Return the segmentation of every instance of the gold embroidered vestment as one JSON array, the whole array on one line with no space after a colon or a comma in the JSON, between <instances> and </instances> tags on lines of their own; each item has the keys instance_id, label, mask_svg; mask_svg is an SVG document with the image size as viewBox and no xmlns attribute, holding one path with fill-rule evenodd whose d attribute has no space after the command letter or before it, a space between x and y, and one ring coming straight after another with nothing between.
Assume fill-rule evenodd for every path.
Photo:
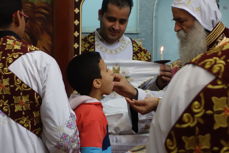
<instances>
[{"instance_id":1,"label":"gold embroidered vestment","mask_svg":"<svg viewBox=\"0 0 229 153\"><path fill-rule=\"evenodd\" d=\"M6 115L18 123L38 136L40 137L42 124L41 123L40 112L41 98L39 94L29 87L12 72L7 68L15 61L20 57L25 54L34 50L37 50L37 48L31 45L26 44L26 43L16 39L14 36L5 36L0 38L0 78L1 76L0 85L0 110Z\"/></svg>"},{"instance_id":2,"label":"gold embroidered vestment","mask_svg":"<svg viewBox=\"0 0 229 153\"><path fill-rule=\"evenodd\" d=\"M191 63L204 69L214 75L215 79L205 86L192 101L188 107L184 111L176 123L172 128L169 133L165 141L165 146L168 153L224 153L229 152L229 41L224 43L218 47L211 50L194 58Z\"/></svg>"}]
</instances>

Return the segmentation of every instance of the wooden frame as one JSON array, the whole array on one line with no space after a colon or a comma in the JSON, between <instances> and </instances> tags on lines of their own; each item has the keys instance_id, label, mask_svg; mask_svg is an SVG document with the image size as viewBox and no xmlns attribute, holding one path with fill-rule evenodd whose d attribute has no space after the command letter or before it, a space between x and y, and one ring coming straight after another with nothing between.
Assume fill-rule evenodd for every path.
<instances>
[{"instance_id":1,"label":"wooden frame","mask_svg":"<svg viewBox=\"0 0 229 153\"><path fill-rule=\"evenodd\" d=\"M74 42L74 37L73 35L74 31L74 27L73 23L74 19L74 1L72 0L62 1L64 0L53 0L53 22L54 20L53 26L54 35L53 38L53 49L54 51L52 55L57 61L61 69L63 76L64 81L66 88L67 93L70 94L71 90L66 78L66 68L68 63L74 55L74 50L73 46Z\"/></svg>"},{"instance_id":2,"label":"wooden frame","mask_svg":"<svg viewBox=\"0 0 229 153\"><path fill-rule=\"evenodd\" d=\"M72 91L67 81L66 76L66 67L68 63L72 58L74 55L78 55L82 52L80 52L81 38L81 7L84 0L70 0L66 1L60 0L54 0L54 41L53 41L55 45L54 48L54 56L55 58L58 62L60 66L61 70L63 74L64 81L68 95L72 92Z\"/></svg>"},{"instance_id":3,"label":"wooden frame","mask_svg":"<svg viewBox=\"0 0 229 153\"><path fill-rule=\"evenodd\" d=\"M65 1L61 0L53 0L54 4L54 42L54 54L53 54L55 58L58 62L60 66L63 76L66 87L67 92L69 95L72 91L67 81L65 71L66 73L66 67L68 63L72 58L74 55L78 55L82 52L80 51L81 41L81 10L84 0L69 0Z\"/></svg>"}]
</instances>

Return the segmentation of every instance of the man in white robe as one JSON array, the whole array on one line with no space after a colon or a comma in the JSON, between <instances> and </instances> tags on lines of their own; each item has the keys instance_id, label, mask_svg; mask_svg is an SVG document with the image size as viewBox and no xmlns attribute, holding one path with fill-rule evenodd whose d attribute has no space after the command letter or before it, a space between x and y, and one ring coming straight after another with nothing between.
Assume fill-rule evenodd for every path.
<instances>
[{"instance_id":1,"label":"man in white robe","mask_svg":"<svg viewBox=\"0 0 229 153\"><path fill-rule=\"evenodd\" d=\"M49 55L35 47L21 40L22 35L24 34L26 21L28 17L24 13L22 9L22 2L19 0L1 0L0 7L0 78L1 76L0 85L0 152L5 153L46 153L50 152L55 153L60 152L79 153L79 144L78 131L76 125L76 117L69 104L65 89L60 70L55 60Z\"/></svg>"}]
</instances>

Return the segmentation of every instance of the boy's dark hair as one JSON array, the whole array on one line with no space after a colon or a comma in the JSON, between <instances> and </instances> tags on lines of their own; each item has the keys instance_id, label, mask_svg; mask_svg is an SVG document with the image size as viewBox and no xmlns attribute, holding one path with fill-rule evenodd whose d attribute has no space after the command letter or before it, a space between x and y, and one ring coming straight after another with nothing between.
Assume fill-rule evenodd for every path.
<instances>
[{"instance_id":1,"label":"boy's dark hair","mask_svg":"<svg viewBox=\"0 0 229 153\"><path fill-rule=\"evenodd\" d=\"M72 88L78 92L82 95L89 95L89 94L91 91L93 83L93 80L97 78L101 78L99 63L101 59L101 57L99 53L97 52L85 52L80 55L74 57L70 62L67 67L67 78Z\"/></svg>"},{"instance_id":2,"label":"boy's dark hair","mask_svg":"<svg viewBox=\"0 0 229 153\"><path fill-rule=\"evenodd\" d=\"M20 0L1 0L0 5L0 28L6 28L12 23L12 19L13 13L14 13L18 10L22 10L22 1Z\"/></svg>"},{"instance_id":3,"label":"boy's dark hair","mask_svg":"<svg viewBox=\"0 0 229 153\"><path fill-rule=\"evenodd\" d=\"M133 0L103 0L101 9L102 13L105 13L107 10L108 4L113 4L121 8L126 7L126 6L130 7L130 13L133 6Z\"/></svg>"}]
</instances>

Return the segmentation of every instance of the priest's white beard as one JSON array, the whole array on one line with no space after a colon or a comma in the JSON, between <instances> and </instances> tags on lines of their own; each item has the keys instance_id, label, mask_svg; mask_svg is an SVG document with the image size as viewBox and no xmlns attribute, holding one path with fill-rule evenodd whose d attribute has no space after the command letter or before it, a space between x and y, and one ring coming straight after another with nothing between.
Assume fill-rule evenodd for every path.
<instances>
[{"instance_id":1,"label":"priest's white beard","mask_svg":"<svg viewBox=\"0 0 229 153\"><path fill-rule=\"evenodd\" d=\"M203 27L200 23L196 21L192 29L187 33L186 33L182 30L181 30L177 32L177 37L179 38L180 42L179 55L180 53L180 59L182 63L183 64L184 64L191 61L192 59L201 53L207 51L207 44L206 40L207 34Z\"/></svg>"}]
</instances>

